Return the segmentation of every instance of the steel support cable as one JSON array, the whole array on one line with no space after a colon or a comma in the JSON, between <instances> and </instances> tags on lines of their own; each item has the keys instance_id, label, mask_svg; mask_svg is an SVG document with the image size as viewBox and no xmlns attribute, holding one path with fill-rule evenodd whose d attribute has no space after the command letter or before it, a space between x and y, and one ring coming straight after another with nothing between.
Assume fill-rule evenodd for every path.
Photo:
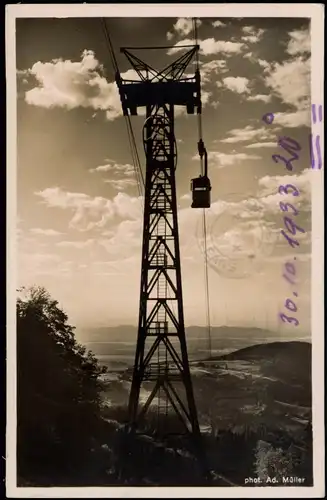
<instances>
[{"instance_id":1,"label":"steel support cable","mask_svg":"<svg viewBox=\"0 0 327 500\"><path fill-rule=\"evenodd\" d=\"M138 169L138 161L137 163L138 158L137 154L136 154L131 135L132 135L132 130L127 119L128 117L125 116L125 120L130 149L132 158L132 161L134 169L134 174L137 186L139 196L142 197L143 194L142 189L141 183L142 181L142 177L140 180L140 166ZM143 207L143 202L142 205Z\"/></svg>"},{"instance_id":2,"label":"steel support cable","mask_svg":"<svg viewBox=\"0 0 327 500\"><path fill-rule=\"evenodd\" d=\"M201 111L197 113L198 121L198 139L201 140L203 135L202 124L202 109L199 110ZM198 45L197 26L196 18L193 18L193 25L194 33L195 45ZM196 69L199 73L200 71L199 58L199 50L196 50ZM201 175L205 174L204 173L203 163L203 159L204 158L200 157L201 171ZM201 88L200 91L201 93Z\"/></svg>"},{"instance_id":3,"label":"steel support cable","mask_svg":"<svg viewBox=\"0 0 327 500\"><path fill-rule=\"evenodd\" d=\"M127 119L125 120L127 131L131 153L133 166L134 168L134 174L137 185L138 193L141 198L143 196L143 192L142 185L144 189L144 180L142 176L140 174L140 168L137 168L138 163L137 162L138 157L136 154L132 139L131 137L132 131ZM143 202L142 205L143 207Z\"/></svg>"},{"instance_id":4,"label":"steel support cable","mask_svg":"<svg viewBox=\"0 0 327 500\"><path fill-rule=\"evenodd\" d=\"M128 125L130 130L132 145L133 148L135 153L136 162L139 173L143 188L145 187L145 183L140 160L137 148L135 137L129 114L126 118L127 118Z\"/></svg>"},{"instance_id":5,"label":"steel support cable","mask_svg":"<svg viewBox=\"0 0 327 500\"><path fill-rule=\"evenodd\" d=\"M205 287L206 318L208 331L209 351L210 358L212 353L211 329L210 314L210 297L209 290L208 267L207 242L206 215L205 208L203 208L203 216L202 220L203 224L203 237L204 243L203 247L204 251L204 265ZM202 140L203 133L202 120L202 109L200 109L200 113L198 113L198 135L199 141ZM198 45L197 26L197 22L196 18L193 18L194 37L195 41L195 45ZM200 72L199 57L198 49L196 52L196 70ZM203 160L201 156L201 173L203 176Z\"/></svg>"},{"instance_id":6,"label":"steel support cable","mask_svg":"<svg viewBox=\"0 0 327 500\"><path fill-rule=\"evenodd\" d=\"M144 179L136 144L135 138L130 118L130 116L125 116L125 120L126 124L132 159L135 175L135 177L139 193L139 197L143 195L141 183L144 188ZM108 51L110 56L115 75L119 72L118 64L115 56L112 44L110 37L105 19L101 17L101 22L107 46Z\"/></svg>"},{"instance_id":7,"label":"steel support cable","mask_svg":"<svg viewBox=\"0 0 327 500\"><path fill-rule=\"evenodd\" d=\"M118 64L116 59L111 41L108 31L107 26L105 19L106 18L101 18L103 31L104 33L107 44L107 46L111 59L115 74L119 72Z\"/></svg>"},{"instance_id":8,"label":"steel support cable","mask_svg":"<svg viewBox=\"0 0 327 500\"><path fill-rule=\"evenodd\" d=\"M205 283L205 291L206 313L206 317L208 330L209 352L210 358L212 354L211 328L210 319L210 305L209 286L208 271L207 248L207 239L206 222L206 218L205 209L203 209L203 226L204 248L204 261Z\"/></svg>"}]
</instances>

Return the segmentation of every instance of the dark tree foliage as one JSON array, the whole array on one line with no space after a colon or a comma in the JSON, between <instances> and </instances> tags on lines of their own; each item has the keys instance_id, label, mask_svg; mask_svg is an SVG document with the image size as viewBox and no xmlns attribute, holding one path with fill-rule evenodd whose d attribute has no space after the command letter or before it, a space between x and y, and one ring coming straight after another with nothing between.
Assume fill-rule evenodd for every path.
<instances>
[{"instance_id":1,"label":"dark tree foliage","mask_svg":"<svg viewBox=\"0 0 327 500\"><path fill-rule=\"evenodd\" d=\"M58 482L70 484L83 479L83 470L87 465L91 450L99 430L101 404L100 397L100 383L97 377L106 370L99 366L96 358L75 340L73 327L68 324L68 317L60 308L57 301L53 300L44 288L34 287L28 290L21 290L24 296L17 299L17 475L23 483L32 483L36 485L50 485Z\"/></svg>"}]
</instances>

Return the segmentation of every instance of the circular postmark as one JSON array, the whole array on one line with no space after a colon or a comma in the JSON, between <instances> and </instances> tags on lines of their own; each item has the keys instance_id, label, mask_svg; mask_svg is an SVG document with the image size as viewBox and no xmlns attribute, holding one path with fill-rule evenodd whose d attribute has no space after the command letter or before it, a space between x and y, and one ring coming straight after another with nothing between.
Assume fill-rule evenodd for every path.
<instances>
[{"instance_id":1,"label":"circular postmark","mask_svg":"<svg viewBox=\"0 0 327 500\"><path fill-rule=\"evenodd\" d=\"M262 219L259 212L252 211L243 207L242 210L235 208L228 207L218 213L215 213L209 209L206 213L206 247L207 261L208 265L220 275L228 278L232 278L236 279L245 278L260 270L265 258L271 254L278 237L276 232L265 222ZM198 222L196 229L197 242L203 254L205 252L205 247L203 227L203 217Z\"/></svg>"}]
</instances>

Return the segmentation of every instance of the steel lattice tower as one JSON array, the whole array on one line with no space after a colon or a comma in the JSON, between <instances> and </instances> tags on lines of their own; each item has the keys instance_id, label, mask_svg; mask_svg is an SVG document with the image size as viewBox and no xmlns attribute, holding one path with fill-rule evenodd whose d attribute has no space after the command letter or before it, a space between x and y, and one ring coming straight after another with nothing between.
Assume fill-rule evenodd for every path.
<instances>
[{"instance_id":1,"label":"steel lattice tower","mask_svg":"<svg viewBox=\"0 0 327 500\"><path fill-rule=\"evenodd\" d=\"M118 73L116 79L120 94L124 115L136 115L138 107L146 107L146 118L143 130L143 138L146 160L142 261L138 333L134 368L129 403L129 415L131 429L139 429L143 419L151 404L157 400L156 410L162 417L158 421L158 432L165 432L160 425L163 421L162 416L168 414L169 408L173 409L183 425L183 430L199 437L200 433L190 373L184 323L180 256L175 177L177 154L174 126L174 109L176 105L185 107L188 114L201 113L200 78L199 71L195 71L194 77L183 77L186 68L198 50L197 45L162 71L156 71L126 49L120 49L129 60L141 80L124 81ZM142 407L140 403L140 389L144 383L150 394Z\"/></svg>"}]
</instances>

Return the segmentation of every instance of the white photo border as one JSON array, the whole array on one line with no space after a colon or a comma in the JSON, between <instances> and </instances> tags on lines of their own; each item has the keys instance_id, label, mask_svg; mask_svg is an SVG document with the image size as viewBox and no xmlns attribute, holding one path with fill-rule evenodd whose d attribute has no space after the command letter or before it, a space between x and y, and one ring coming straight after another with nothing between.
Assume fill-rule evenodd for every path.
<instances>
[{"instance_id":1,"label":"white photo border","mask_svg":"<svg viewBox=\"0 0 327 500\"><path fill-rule=\"evenodd\" d=\"M324 207L324 169L312 171L312 276L311 280L312 328L312 409L314 486L276 487L84 487L52 487L48 488L28 487L17 487L16 468L16 357L16 304L17 272L16 268L17 256L16 233L16 133L16 35L15 24L16 18L95 17L206 17L214 18L235 17L251 18L268 17L308 18L311 22L312 65L311 76L311 101L323 105L324 71L324 4L298 3L247 4L243 3L207 4L124 4L46 4L42 5L30 4L6 5L6 68L7 90L7 316L7 415L6 442L6 497L11 498L104 498L108 497L125 498L147 498L188 497L215 498L219 497L232 498L323 498L325 493L324 484L324 440L324 300L324 264L324 227L323 223ZM324 146L322 133L322 157L324 158Z\"/></svg>"}]
</instances>

